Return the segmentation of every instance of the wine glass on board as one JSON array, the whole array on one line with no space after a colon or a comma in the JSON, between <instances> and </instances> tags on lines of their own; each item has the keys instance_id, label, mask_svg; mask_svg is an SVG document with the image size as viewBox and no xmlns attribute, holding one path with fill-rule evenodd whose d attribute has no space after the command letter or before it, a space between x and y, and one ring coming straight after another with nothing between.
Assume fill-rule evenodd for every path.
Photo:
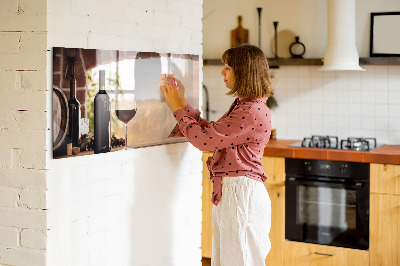
<instances>
[{"instance_id":1,"label":"wine glass on board","mask_svg":"<svg viewBox=\"0 0 400 266\"><path fill-rule=\"evenodd\" d=\"M135 92L134 90L118 90L116 95L116 99L115 108L116 115L120 121L124 122L125 126L125 151L127 148L127 125L130 120L135 116L137 110Z\"/></svg>"}]
</instances>

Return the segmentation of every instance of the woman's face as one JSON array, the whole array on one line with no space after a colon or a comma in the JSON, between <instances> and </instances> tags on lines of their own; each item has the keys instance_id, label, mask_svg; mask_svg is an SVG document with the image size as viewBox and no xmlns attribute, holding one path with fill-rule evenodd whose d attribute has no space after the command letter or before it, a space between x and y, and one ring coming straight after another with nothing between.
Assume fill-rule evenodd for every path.
<instances>
[{"instance_id":1,"label":"woman's face","mask_svg":"<svg viewBox=\"0 0 400 266\"><path fill-rule=\"evenodd\" d=\"M222 69L221 74L223 76L225 85L227 88L232 89L234 88L235 80L235 75L233 70L229 65L225 64L224 68Z\"/></svg>"}]
</instances>

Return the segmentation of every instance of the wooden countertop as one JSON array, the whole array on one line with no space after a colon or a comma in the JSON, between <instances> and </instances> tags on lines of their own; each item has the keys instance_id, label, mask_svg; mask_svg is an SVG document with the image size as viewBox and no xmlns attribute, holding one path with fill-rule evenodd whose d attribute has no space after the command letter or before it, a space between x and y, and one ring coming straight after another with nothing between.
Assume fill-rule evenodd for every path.
<instances>
[{"instance_id":1,"label":"wooden countertop","mask_svg":"<svg viewBox=\"0 0 400 266\"><path fill-rule=\"evenodd\" d=\"M340 150L323 149L313 148L290 147L289 145L302 141L300 140L270 140L264 151L264 156L270 156L292 158L309 159L324 160L345 161L358 162L373 163L400 164L400 145L385 145L378 147L378 148L368 152L362 151Z\"/></svg>"}]
</instances>

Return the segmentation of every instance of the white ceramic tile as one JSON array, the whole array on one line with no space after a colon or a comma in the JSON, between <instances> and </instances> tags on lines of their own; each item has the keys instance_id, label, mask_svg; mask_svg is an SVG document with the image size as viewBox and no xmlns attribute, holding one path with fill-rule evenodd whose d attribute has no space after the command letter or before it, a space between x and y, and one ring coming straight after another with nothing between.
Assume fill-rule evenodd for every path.
<instances>
[{"instance_id":1,"label":"white ceramic tile","mask_svg":"<svg viewBox=\"0 0 400 266\"><path fill-rule=\"evenodd\" d=\"M331 115L335 115L336 113L336 105L333 103L325 103L323 107L323 112L324 116Z\"/></svg>"},{"instance_id":2,"label":"white ceramic tile","mask_svg":"<svg viewBox=\"0 0 400 266\"><path fill-rule=\"evenodd\" d=\"M336 101L337 105L339 103L349 103L350 101L349 96L350 92L347 90L337 90L336 93Z\"/></svg>"},{"instance_id":3,"label":"white ceramic tile","mask_svg":"<svg viewBox=\"0 0 400 266\"><path fill-rule=\"evenodd\" d=\"M388 70L388 66L386 65L377 65L375 66L374 67L374 75L375 79L378 78L387 78Z\"/></svg>"},{"instance_id":4,"label":"white ceramic tile","mask_svg":"<svg viewBox=\"0 0 400 266\"><path fill-rule=\"evenodd\" d=\"M389 65L387 70L388 72L388 76L395 76L399 77L400 75L400 65Z\"/></svg>"},{"instance_id":5,"label":"white ceramic tile","mask_svg":"<svg viewBox=\"0 0 400 266\"><path fill-rule=\"evenodd\" d=\"M360 116L348 116L348 119L349 129L361 129L362 127L362 121Z\"/></svg>"},{"instance_id":6,"label":"white ceramic tile","mask_svg":"<svg viewBox=\"0 0 400 266\"><path fill-rule=\"evenodd\" d=\"M389 104L388 107L389 117L400 117L400 104Z\"/></svg>"},{"instance_id":7,"label":"white ceramic tile","mask_svg":"<svg viewBox=\"0 0 400 266\"><path fill-rule=\"evenodd\" d=\"M311 68L307 66L303 66L305 67L300 67L299 66L298 71L297 73L298 77L309 79L311 75Z\"/></svg>"},{"instance_id":8,"label":"white ceramic tile","mask_svg":"<svg viewBox=\"0 0 400 266\"><path fill-rule=\"evenodd\" d=\"M366 75L368 76L362 76L361 82L361 86L362 90L373 90L374 88L374 80L373 76L372 76Z\"/></svg>"},{"instance_id":9,"label":"white ceramic tile","mask_svg":"<svg viewBox=\"0 0 400 266\"><path fill-rule=\"evenodd\" d=\"M377 140L377 143L378 145L383 144L387 144L389 140L389 137L388 130L375 130L374 134Z\"/></svg>"},{"instance_id":10,"label":"white ceramic tile","mask_svg":"<svg viewBox=\"0 0 400 266\"><path fill-rule=\"evenodd\" d=\"M368 117L373 118L375 113L374 112L374 105L372 104L362 104L362 110L361 108L362 114L360 114L364 117Z\"/></svg>"},{"instance_id":11,"label":"white ceramic tile","mask_svg":"<svg viewBox=\"0 0 400 266\"><path fill-rule=\"evenodd\" d=\"M320 66L314 66L310 67L310 76L313 77L323 77L323 71L320 70Z\"/></svg>"},{"instance_id":12,"label":"white ceramic tile","mask_svg":"<svg viewBox=\"0 0 400 266\"><path fill-rule=\"evenodd\" d=\"M363 104L368 103L368 104L370 103L374 103L374 91L372 90L362 90L361 94L362 102Z\"/></svg>"},{"instance_id":13,"label":"white ceramic tile","mask_svg":"<svg viewBox=\"0 0 400 266\"><path fill-rule=\"evenodd\" d=\"M349 106L349 111L348 109L349 113L347 113L351 116L356 116L361 117L362 113L362 105L359 103L350 103Z\"/></svg>"},{"instance_id":14,"label":"white ceramic tile","mask_svg":"<svg viewBox=\"0 0 400 266\"><path fill-rule=\"evenodd\" d=\"M389 117L388 120L389 126L389 130L394 131L400 131L400 117Z\"/></svg>"},{"instance_id":15,"label":"white ceramic tile","mask_svg":"<svg viewBox=\"0 0 400 266\"><path fill-rule=\"evenodd\" d=\"M348 101L351 103L361 103L362 101L362 90L349 90L348 93Z\"/></svg>"},{"instance_id":16,"label":"white ceramic tile","mask_svg":"<svg viewBox=\"0 0 400 266\"><path fill-rule=\"evenodd\" d=\"M362 119L362 129L365 130L373 130L375 125L375 121L374 121L373 117L369 116L363 116Z\"/></svg>"},{"instance_id":17,"label":"white ceramic tile","mask_svg":"<svg viewBox=\"0 0 400 266\"><path fill-rule=\"evenodd\" d=\"M336 114L340 116L347 116L349 113L349 105L344 103L336 103Z\"/></svg>"},{"instance_id":18,"label":"white ceramic tile","mask_svg":"<svg viewBox=\"0 0 400 266\"><path fill-rule=\"evenodd\" d=\"M388 79L386 78L375 78L374 81L374 90L377 91L387 91L388 87Z\"/></svg>"},{"instance_id":19,"label":"white ceramic tile","mask_svg":"<svg viewBox=\"0 0 400 266\"><path fill-rule=\"evenodd\" d=\"M362 136L362 129L360 128L349 128L348 137L358 137Z\"/></svg>"},{"instance_id":20,"label":"white ceramic tile","mask_svg":"<svg viewBox=\"0 0 400 266\"><path fill-rule=\"evenodd\" d=\"M339 129L348 129L349 125L348 120L349 122L348 116L341 115L337 115L336 118L336 127Z\"/></svg>"},{"instance_id":21,"label":"white ceramic tile","mask_svg":"<svg viewBox=\"0 0 400 266\"><path fill-rule=\"evenodd\" d=\"M361 79L361 75L355 76L352 75L354 74L349 74L348 83L348 89L351 90L361 90L362 86L361 87L362 82Z\"/></svg>"},{"instance_id":22,"label":"white ceramic tile","mask_svg":"<svg viewBox=\"0 0 400 266\"><path fill-rule=\"evenodd\" d=\"M400 131L389 131L389 137L388 144L392 144L399 145L400 143Z\"/></svg>"},{"instance_id":23,"label":"white ceramic tile","mask_svg":"<svg viewBox=\"0 0 400 266\"><path fill-rule=\"evenodd\" d=\"M286 77L297 77L298 75L298 67L296 66L287 66L285 67L286 71Z\"/></svg>"},{"instance_id":24,"label":"white ceramic tile","mask_svg":"<svg viewBox=\"0 0 400 266\"><path fill-rule=\"evenodd\" d=\"M388 103L391 104L400 104L400 90L396 91L389 91L388 94Z\"/></svg>"},{"instance_id":25,"label":"white ceramic tile","mask_svg":"<svg viewBox=\"0 0 400 266\"><path fill-rule=\"evenodd\" d=\"M336 100L336 92L334 87L327 84L325 84L323 92L323 101L326 103L334 103Z\"/></svg>"},{"instance_id":26,"label":"white ceramic tile","mask_svg":"<svg viewBox=\"0 0 400 266\"><path fill-rule=\"evenodd\" d=\"M363 128L362 131L361 137L367 138L371 138L375 137L375 134L373 129L371 129Z\"/></svg>"},{"instance_id":27,"label":"white ceramic tile","mask_svg":"<svg viewBox=\"0 0 400 266\"><path fill-rule=\"evenodd\" d=\"M375 104L374 108L375 112L375 117L388 117L389 111L388 111L389 109L387 104Z\"/></svg>"},{"instance_id":28,"label":"white ceramic tile","mask_svg":"<svg viewBox=\"0 0 400 266\"><path fill-rule=\"evenodd\" d=\"M320 114L318 115L322 116L323 112L323 108L324 104L322 102L318 101L313 101L311 104L311 109L312 115Z\"/></svg>"},{"instance_id":29,"label":"white ceramic tile","mask_svg":"<svg viewBox=\"0 0 400 266\"><path fill-rule=\"evenodd\" d=\"M392 91L396 91L400 90L400 75L398 76L389 76L388 81L388 90Z\"/></svg>"},{"instance_id":30,"label":"white ceramic tile","mask_svg":"<svg viewBox=\"0 0 400 266\"><path fill-rule=\"evenodd\" d=\"M389 128L389 118L387 117L375 117L375 121L374 126L375 126L375 130L386 130L386 132Z\"/></svg>"},{"instance_id":31,"label":"white ceramic tile","mask_svg":"<svg viewBox=\"0 0 400 266\"><path fill-rule=\"evenodd\" d=\"M324 115L323 123L323 127L326 131L329 127L329 129L334 128L335 128L336 122L336 118L338 118L334 115ZM325 133L328 134L332 134L330 133Z\"/></svg>"},{"instance_id":32,"label":"white ceramic tile","mask_svg":"<svg viewBox=\"0 0 400 266\"><path fill-rule=\"evenodd\" d=\"M298 88L304 88L309 89L310 87L311 81L310 83L310 78L308 77L299 76L298 79Z\"/></svg>"},{"instance_id":33,"label":"white ceramic tile","mask_svg":"<svg viewBox=\"0 0 400 266\"><path fill-rule=\"evenodd\" d=\"M286 87L289 89L294 89L299 88L298 83L298 78L296 77L287 77L286 80Z\"/></svg>"},{"instance_id":34,"label":"white ceramic tile","mask_svg":"<svg viewBox=\"0 0 400 266\"><path fill-rule=\"evenodd\" d=\"M374 100L375 104L384 104L388 103L388 92L386 91L375 91L374 96Z\"/></svg>"}]
</instances>

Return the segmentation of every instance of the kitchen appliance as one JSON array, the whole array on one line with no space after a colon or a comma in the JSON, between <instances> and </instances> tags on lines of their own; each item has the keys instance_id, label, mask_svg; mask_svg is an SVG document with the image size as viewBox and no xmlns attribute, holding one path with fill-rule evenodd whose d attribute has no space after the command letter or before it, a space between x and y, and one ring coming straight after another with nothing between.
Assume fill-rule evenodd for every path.
<instances>
[{"instance_id":1,"label":"kitchen appliance","mask_svg":"<svg viewBox=\"0 0 400 266\"><path fill-rule=\"evenodd\" d=\"M285 162L286 178L285 236L287 240L367 250L369 245L369 164L352 162L297 159L287 158ZM325 139L321 142L326 144L330 142Z\"/></svg>"},{"instance_id":2,"label":"kitchen appliance","mask_svg":"<svg viewBox=\"0 0 400 266\"><path fill-rule=\"evenodd\" d=\"M339 140L338 136L322 136L315 135L303 138L302 142L295 143L288 146L294 147L311 148L339 149L344 150L366 151L370 151L377 148L377 147L382 146L377 144L376 138L348 137L350 138Z\"/></svg>"}]
</instances>

